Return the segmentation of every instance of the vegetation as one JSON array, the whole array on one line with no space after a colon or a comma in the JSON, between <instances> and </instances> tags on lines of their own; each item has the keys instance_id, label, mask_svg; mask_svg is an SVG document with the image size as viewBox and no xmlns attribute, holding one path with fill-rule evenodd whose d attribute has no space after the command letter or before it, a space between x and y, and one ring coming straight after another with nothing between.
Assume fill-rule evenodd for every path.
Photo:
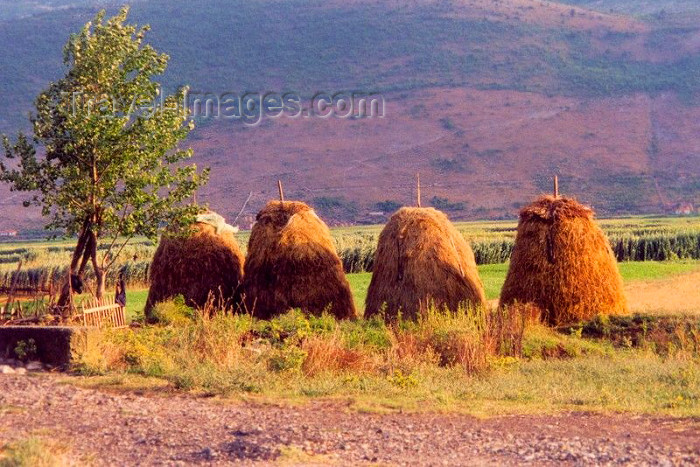
<instances>
[{"instance_id":1,"label":"vegetation","mask_svg":"<svg viewBox=\"0 0 700 467\"><path fill-rule=\"evenodd\" d=\"M685 271L694 266L690 263L676 260L700 260L700 223L697 218L631 218L599 221L608 235L618 260L622 262L621 269L624 276L628 270L637 270L640 276L652 278L657 273L662 275L671 270ZM46 292L56 290L61 279L67 273L66 262L74 248L67 241L0 244L0 293L7 293L13 284L18 290L37 290ZM457 223L457 227L471 242L478 265L494 265L495 270L503 269L500 265L510 260L515 232L515 222L483 222ZM375 250L381 226L332 228L332 234L346 273L358 273L372 270ZM121 271L130 287L143 287L147 284L150 262L155 250L154 242L145 239L137 239L124 248L117 258L116 265L106 276L106 285L111 286ZM249 232L242 232L237 235L238 242L245 254ZM84 279L90 283L95 279L89 263L84 272ZM21 270L17 271L18 260L23 261ZM652 263L640 266L635 263L647 261Z\"/></svg>"},{"instance_id":2,"label":"vegetation","mask_svg":"<svg viewBox=\"0 0 700 467\"><path fill-rule=\"evenodd\" d=\"M378 4L339 8L302 4L302 0L275 2L274 8L254 2L214 0L206 10L184 0L136 2L133 9L136 20L154 25L153 45L171 51L175 63L163 83L171 87L184 82L196 83L200 89L217 90L236 82L237 89L293 89L311 93L318 89L362 89L378 91L407 90L438 86L475 85L492 89L510 89L569 95L610 95L669 90L685 95L697 91L696 56L684 61L639 60L628 55L602 52L619 48L621 35L607 30L597 34L575 29L563 29L559 23L537 26L514 18L510 21L463 17L449 4L397 9ZM33 30L46 32L32 41L0 52L0 61L8 66L0 71L0 79L12 94L8 101L24 109L38 90L30 75L45 81L55 79L61 71L56 43L78 25L75 18L94 10L96 2L82 0L78 9L56 10L0 24L0 38L9 43ZM668 3L615 0L609 8L622 9L626 13L655 14L664 9L668 12L686 11ZM223 28L234 31L247 41L216 41L215 31ZM684 34L684 30L668 28L662 46L667 47ZM15 17L40 11L12 4L7 14ZM196 30L202 23L211 26L185 41L181 40L180 30ZM299 23L320 25L299 38L294 25ZM23 123L11 116L24 114L19 108L7 114L15 128ZM447 116L439 123L443 128L453 131L455 124ZM571 0L567 2L596 7L591 0ZM237 63L235 67L211 69L217 63ZM269 46L268 38L274 35L278 39L273 47ZM270 60L258 60L262 49ZM282 24L273 20L280 17L289 18ZM696 10L692 0L685 0L686 5ZM640 33L628 33L630 41ZM387 62L405 65L386 67ZM366 64L360 72L356 63Z\"/></svg>"},{"instance_id":3,"label":"vegetation","mask_svg":"<svg viewBox=\"0 0 700 467\"><path fill-rule=\"evenodd\" d=\"M459 368L467 374L484 373L490 366L493 359L519 356L522 349L523 317L517 313L489 312L482 309L463 309L451 314L433 311L420 318L417 322L401 321L389 327L381 318L352 321L337 321L330 315L315 317L293 311L268 321L255 319L245 315L228 315L196 311L186 307L181 299L157 305L155 312L162 324L137 331L108 331L97 348L84 355L80 368L83 373L92 374L118 370L165 378L179 388L212 390L218 392L246 391L260 392L277 377L302 376L308 377L333 372L379 376L400 387L413 385L414 374L426 366L442 368Z\"/></svg>"},{"instance_id":4,"label":"vegetation","mask_svg":"<svg viewBox=\"0 0 700 467\"><path fill-rule=\"evenodd\" d=\"M346 199L342 197L328 196L313 198L311 205L312 204L316 210L324 217L343 218L352 217L358 212L358 208L355 202Z\"/></svg>"},{"instance_id":5,"label":"vegetation","mask_svg":"<svg viewBox=\"0 0 700 467\"><path fill-rule=\"evenodd\" d=\"M459 211L464 210L465 204L461 202L452 202L447 198L435 196L430 199L430 204L434 207L439 210L452 211Z\"/></svg>"},{"instance_id":6,"label":"vegetation","mask_svg":"<svg viewBox=\"0 0 700 467\"><path fill-rule=\"evenodd\" d=\"M12 442L0 447L0 467L57 467L72 463L69 455L69 449L54 440L50 441L39 437L32 437Z\"/></svg>"},{"instance_id":7,"label":"vegetation","mask_svg":"<svg viewBox=\"0 0 700 467\"><path fill-rule=\"evenodd\" d=\"M134 236L145 235L154 238L162 224L185 225L192 220L197 206L183 204L206 180L206 174L198 175L195 165L175 165L193 156L191 151L176 148L192 127L187 121L187 109L181 106L185 90L164 98L162 103L152 102L160 92L154 78L165 73L168 58L143 42L147 28L125 24L129 8L123 8L115 17L106 20L102 11L77 34L71 36L64 49L64 63L68 69L65 76L51 85L36 99L36 112L31 118L35 144L41 148L39 157L35 145L21 133L13 144L4 136L4 145L7 158L20 160L18 169L0 163L0 181L8 182L13 190L31 193L25 204L41 206L43 215L50 219L46 229L64 231L69 236L78 235L69 268L71 282L75 276L77 289L89 260L96 280L95 294L100 298L104 294L107 274L115 264L120 253ZM58 305L69 305L72 288L66 284ZM98 246L104 239L106 247L98 256Z\"/></svg>"},{"instance_id":8,"label":"vegetation","mask_svg":"<svg viewBox=\"0 0 700 467\"><path fill-rule=\"evenodd\" d=\"M381 319L339 322L328 316L308 317L294 311L267 322L244 316L207 315L193 311L177 301L165 303L158 308L163 324L138 330L106 331L100 344L83 355L79 372L90 377L86 383L134 388L138 383L153 387L153 378L166 381L168 386L180 390L248 398L303 399L311 397L342 397L358 409L383 410L391 409L464 411L477 414L496 414L527 411L602 410L696 416L700 413L700 365L697 340L660 351L658 344L676 331L648 336L634 344L582 337L576 329L562 333L520 320L504 320L479 310L465 310L449 315L433 312L416 323L402 322L388 327Z\"/></svg>"},{"instance_id":9,"label":"vegetation","mask_svg":"<svg viewBox=\"0 0 700 467\"><path fill-rule=\"evenodd\" d=\"M403 204L397 201L389 200L376 203L374 207L378 210L388 214L394 212L403 206Z\"/></svg>"}]
</instances>

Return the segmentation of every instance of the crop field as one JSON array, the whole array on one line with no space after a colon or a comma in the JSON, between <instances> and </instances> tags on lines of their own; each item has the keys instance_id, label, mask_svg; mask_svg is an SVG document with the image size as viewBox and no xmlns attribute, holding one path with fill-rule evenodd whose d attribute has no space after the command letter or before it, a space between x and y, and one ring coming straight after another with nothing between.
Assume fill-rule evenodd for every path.
<instances>
[{"instance_id":1,"label":"crop field","mask_svg":"<svg viewBox=\"0 0 700 467\"><path fill-rule=\"evenodd\" d=\"M657 218L633 217L621 219L604 219L599 222L609 238L614 252L620 262L691 260L700 260L700 218ZM23 289L38 289L46 293L63 276L73 247L72 242L67 240L52 241L0 243L0 292L6 292L13 286ZM478 265L495 265L507 262L511 253L518 223L511 221L457 222L457 228L472 245ZM332 229L332 235L346 273L371 272L374 253L381 228L380 225L337 228ZM133 241L122 253L118 262L119 266L113 269L107 279L111 286L121 268L130 287L144 287L147 282L149 264L155 249L155 242L142 238ZM249 232L240 232L236 237L245 254ZM494 298L494 290L499 289L497 281L491 290L490 296ZM87 278L91 274L88 265ZM22 264L18 270L20 260Z\"/></svg>"},{"instance_id":2,"label":"crop field","mask_svg":"<svg viewBox=\"0 0 700 467\"><path fill-rule=\"evenodd\" d=\"M546 413L574 410L700 416L700 289L700 218L627 218L600 220L621 260L619 266L633 316L612 320L596 321L565 329L551 329L527 320L524 315L513 312L505 321L494 311L508 268L508 261L516 231L515 221L458 223L457 227L475 248L490 310L462 310L449 316L434 310L416 323L402 322L392 325L374 319L343 322L328 316L310 317L294 311L268 321L247 316L192 310L176 299L156 307L161 324L119 331L104 331L97 345L84 353L77 368L82 385L120 390L182 391L255 401L282 400L295 403L312 398L348 398L355 409L363 411L453 411L484 415L511 413ZM72 247L69 240L50 242L3 243L0 247L0 274L7 289L15 277L30 286L51 287L51 277L60 281ZM356 307L362 312L372 274L368 271L381 226L332 228L333 238L345 264ZM147 268L156 245L146 239L136 239L119 260L128 278L127 319L141 323L147 294ZM244 250L249 233L241 232L237 237ZM31 315L31 293L24 308ZM629 261L640 256L648 261Z\"/></svg>"}]
</instances>

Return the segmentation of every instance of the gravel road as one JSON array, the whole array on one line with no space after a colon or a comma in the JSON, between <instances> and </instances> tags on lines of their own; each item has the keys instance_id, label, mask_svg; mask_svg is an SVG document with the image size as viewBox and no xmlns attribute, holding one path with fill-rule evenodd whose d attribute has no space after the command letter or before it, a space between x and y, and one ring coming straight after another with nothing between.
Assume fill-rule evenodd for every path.
<instances>
[{"instance_id":1,"label":"gravel road","mask_svg":"<svg viewBox=\"0 0 700 467\"><path fill-rule=\"evenodd\" d=\"M552 416L523 415L482 419L461 415L427 414L370 414L353 412L340 402L314 402L301 406L280 406L239 403L179 395L153 396L136 393L114 393L77 387L65 382L67 377L41 373L22 375L0 375L0 441L7 442L37 434L53 437L69 445L75 459L90 459L96 465L171 465L200 464L223 465L231 463L264 464L279 462L306 464L313 463L402 465L573 464L698 465L700 461L700 420L677 419L640 416L569 413Z\"/></svg>"}]
</instances>

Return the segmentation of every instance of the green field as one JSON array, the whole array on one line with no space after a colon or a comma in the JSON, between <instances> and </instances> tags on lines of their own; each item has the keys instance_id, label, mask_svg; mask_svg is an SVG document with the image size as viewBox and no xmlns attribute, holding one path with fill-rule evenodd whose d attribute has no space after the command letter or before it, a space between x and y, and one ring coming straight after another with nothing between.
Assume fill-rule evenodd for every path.
<instances>
[{"instance_id":1,"label":"green field","mask_svg":"<svg viewBox=\"0 0 700 467\"><path fill-rule=\"evenodd\" d=\"M600 219L599 224L609 237L614 249L626 258L662 259L666 261L621 261L618 266L625 281L653 280L687 272L696 268L700 259L700 217L630 217L615 219ZM8 291L16 276L15 286L47 286L63 279L74 241L63 239L52 241L24 241L0 243L0 287ZM476 221L456 223L456 228L472 243L479 265L479 270L488 299L498 299L507 271L507 261L515 237L517 224L513 221ZM367 289L371 276L367 271L371 268L374 252L382 225L334 228L330 230L348 275L358 310L363 310ZM124 250L116 268L108 276L108 288L112 287L118 268L124 268L129 290L129 314L134 317L141 314L146 299L147 273L151 258L155 250L155 243L145 238L137 238ZM239 232L238 241L245 253L249 232ZM89 265L86 273L89 291L91 280L91 270ZM23 263L20 273L16 274L19 260Z\"/></svg>"},{"instance_id":2,"label":"green field","mask_svg":"<svg viewBox=\"0 0 700 467\"><path fill-rule=\"evenodd\" d=\"M656 280L668 278L700 269L700 261L692 260L669 262L628 262L619 264L621 274L625 282ZM478 267L480 276L484 285L487 299L491 300L499 297L508 269L508 263L483 265ZM359 312L363 311L371 277L371 273L353 273L347 275L352 291L356 306ZM142 314L147 296L147 289L130 289L128 293L128 315L133 318Z\"/></svg>"},{"instance_id":3,"label":"green field","mask_svg":"<svg viewBox=\"0 0 700 467\"><path fill-rule=\"evenodd\" d=\"M601 219L599 223L608 236L618 261L656 261L700 259L700 217L631 217L618 219ZM50 283L63 277L73 246L73 241L67 240L52 241L0 243L0 290L9 289L16 277L15 285L21 287L49 287ZM513 247L517 224L512 221L476 221L456 223L456 227L471 244L479 265L498 264L508 261ZM371 272L376 246L382 225L337 228L330 230L346 273ZM155 242L142 238L137 238L122 252L115 267L108 273L107 282L111 287L119 269L123 269L127 281L131 287L143 287L147 282L147 272L155 247ZM250 232L240 232L237 238L245 254ZM485 277L486 286L490 296L500 287ZM93 275L89 264L85 274L89 280ZM16 273L18 261L22 261L22 269L17 277ZM498 265L493 269L485 268L485 275L498 270Z\"/></svg>"}]
</instances>

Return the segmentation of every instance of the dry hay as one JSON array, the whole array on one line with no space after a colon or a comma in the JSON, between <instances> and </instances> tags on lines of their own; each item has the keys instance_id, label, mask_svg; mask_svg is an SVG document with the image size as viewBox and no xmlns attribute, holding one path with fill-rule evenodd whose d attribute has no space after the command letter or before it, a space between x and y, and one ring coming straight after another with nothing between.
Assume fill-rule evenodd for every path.
<instances>
[{"instance_id":1,"label":"dry hay","mask_svg":"<svg viewBox=\"0 0 700 467\"><path fill-rule=\"evenodd\" d=\"M227 225L219 215L208 213L198 219L187 234L166 233L162 237L150 267L150 286L145 311L147 318L153 320L152 309L155 304L181 294L189 306L201 308L210 300L214 306L221 309L238 307L240 297L244 258L235 238L235 229ZM219 225L206 216L214 216L222 221Z\"/></svg>"},{"instance_id":2,"label":"dry hay","mask_svg":"<svg viewBox=\"0 0 700 467\"><path fill-rule=\"evenodd\" d=\"M563 197L543 196L521 211L515 244L509 269L500 299L501 306L516 303L534 304L540 310L542 319L552 325L562 325L589 319L597 315L626 314L628 308L615 258L605 235L593 220L593 211L570 198Z\"/></svg>"},{"instance_id":3,"label":"dry hay","mask_svg":"<svg viewBox=\"0 0 700 467\"><path fill-rule=\"evenodd\" d=\"M250 236L246 261L244 287L246 309L259 318L266 319L295 307L316 315L326 310L337 318L356 318L356 312L349 284L345 276L328 228L310 207L301 202L289 201L270 201L258 214Z\"/></svg>"},{"instance_id":4,"label":"dry hay","mask_svg":"<svg viewBox=\"0 0 700 467\"><path fill-rule=\"evenodd\" d=\"M367 296L365 316L370 317L384 311L386 319L395 319L400 311L402 317L414 319L429 306L456 310L461 306L485 306L485 296L471 247L443 213L432 208L405 208L394 213L381 233L375 257L373 274Z\"/></svg>"}]
</instances>

